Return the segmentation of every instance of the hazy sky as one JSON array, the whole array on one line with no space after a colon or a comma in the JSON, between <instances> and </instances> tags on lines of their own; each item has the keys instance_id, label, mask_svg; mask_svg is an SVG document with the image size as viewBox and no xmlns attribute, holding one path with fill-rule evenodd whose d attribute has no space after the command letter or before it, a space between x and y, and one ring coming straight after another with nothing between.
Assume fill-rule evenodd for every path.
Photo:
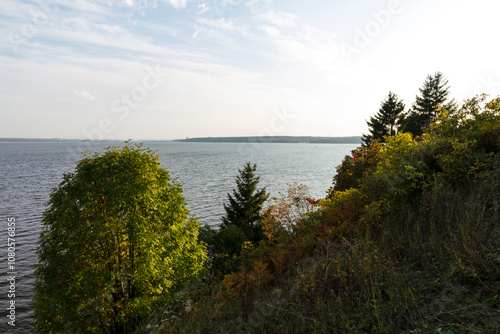
<instances>
[{"instance_id":1,"label":"hazy sky","mask_svg":"<svg viewBox=\"0 0 500 334\"><path fill-rule=\"evenodd\" d=\"M0 5L0 31L3 41L0 46L0 137L146 139L167 139L208 136L293 135L334 136L360 135L367 130L365 119L375 113L391 89L410 107L427 75L440 70L449 81L452 95L460 101L482 91L496 96L500 94L499 1L415 0L386 1L296 0L56 0L1 0Z\"/></svg>"}]
</instances>

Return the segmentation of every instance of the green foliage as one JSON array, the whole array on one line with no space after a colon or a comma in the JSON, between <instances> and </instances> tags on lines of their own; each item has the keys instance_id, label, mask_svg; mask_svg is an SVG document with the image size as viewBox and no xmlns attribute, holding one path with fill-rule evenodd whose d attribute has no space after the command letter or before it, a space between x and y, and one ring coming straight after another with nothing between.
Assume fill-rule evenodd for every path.
<instances>
[{"instance_id":1,"label":"green foliage","mask_svg":"<svg viewBox=\"0 0 500 334\"><path fill-rule=\"evenodd\" d=\"M421 159L419 144L412 137L410 133L401 133L396 136L389 138L385 146L380 150L379 163L375 169L363 176L360 187L363 193L375 199L389 195L392 198L405 200L409 196L415 196L420 188L422 180L426 170L425 164Z\"/></svg>"},{"instance_id":2,"label":"green foliage","mask_svg":"<svg viewBox=\"0 0 500 334\"><path fill-rule=\"evenodd\" d=\"M234 226L242 230L247 240L256 243L262 238L261 219L261 210L262 206L269 196L266 192L265 188L257 189L260 177L255 175L256 168L256 164L252 165L248 161L242 170L238 169L239 174L236 179L237 188L233 190L233 194L228 194L228 204L223 204L226 214L222 219L222 228L230 226Z\"/></svg>"},{"instance_id":3,"label":"green foliage","mask_svg":"<svg viewBox=\"0 0 500 334\"><path fill-rule=\"evenodd\" d=\"M498 120L500 112L500 98L494 99L486 103L487 95L483 94L464 101L463 106L455 113L442 112L436 121L428 132L429 136L433 138L442 137L455 139L461 141L468 140L475 143L475 148L482 153L496 153L500 151L500 140L498 135L500 127Z\"/></svg>"},{"instance_id":4,"label":"green foliage","mask_svg":"<svg viewBox=\"0 0 500 334\"><path fill-rule=\"evenodd\" d=\"M380 160L379 151L383 149L382 145L378 143L374 143L368 146L363 146L356 149L351 152L351 156L345 156L345 157L340 165L336 167L336 173L333 179L333 187L329 189L329 197L331 197L334 191L343 191L352 188L358 188L362 177L377 166Z\"/></svg>"},{"instance_id":5,"label":"green foliage","mask_svg":"<svg viewBox=\"0 0 500 334\"><path fill-rule=\"evenodd\" d=\"M205 242L209 247L210 253L217 254L226 254L232 256L240 253L242 249L242 245L245 240L245 236L243 232L238 228L234 226L230 226L223 228L219 230L213 228L205 224L200 230L199 235L199 239Z\"/></svg>"},{"instance_id":6,"label":"green foliage","mask_svg":"<svg viewBox=\"0 0 500 334\"><path fill-rule=\"evenodd\" d=\"M378 140L380 142L385 142L385 136L393 136L397 134L399 126L400 119L404 111L405 106L401 99L400 101L395 93L389 92L387 98L381 104L379 111L367 121L370 133L368 135L364 135L362 139L365 146L371 144L374 140Z\"/></svg>"},{"instance_id":7,"label":"green foliage","mask_svg":"<svg viewBox=\"0 0 500 334\"><path fill-rule=\"evenodd\" d=\"M232 225L219 229L213 228L205 224L199 231L199 239L207 245L208 249L208 258L205 264L207 271L203 278L208 284L215 280L219 279L225 275L237 270L240 264L239 256L242 250L246 238L242 230L237 227Z\"/></svg>"},{"instance_id":8,"label":"green foliage","mask_svg":"<svg viewBox=\"0 0 500 334\"><path fill-rule=\"evenodd\" d=\"M412 133L415 137L421 135L425 129L429 127L438 115L440 109L444 109L451 113L453 113L456 109L456 103L452 100L448 102L449 92L448 80L446 80L441 72L437 72L433 75L428 75L423 85L420 89L420 96L416 95L416 100L408 114L401 118L402 131Z\"/></svg>"},{"instance_id":9,"label":"green foliage","mask_svg":"<svg viewBox=\"0 0 500 334\"><path fill-rule=\"evenodd\" d=\"M422 139L422 145L434 151L434 164L439 176L456 185L462 185L492 174L497 163L500 150L500 109L499 98L486 103L486 95L481 95L465 101L463 106L455 113L451 115L443 111L436 121L424 135Z\"/></svg>"},{"instance_id":10,"label":"green foliage","mask_svg":"<svg viewBox=\"0 0 500 334\"><path fill-rule=\"evenodd\" d=\"M102 153L89 154L78 163L74 173L65 174L62 182L51 194L48 208L44 214L38 250L39 262L37 267L34 303L37 332L73 332L130 333L141 323L148 322L157 309L173 302L177 295L200 269L206 257L203 246L197 243L199 223L189 217L180 184L170 180L169 172L160 167L159 157L151 151L137 146L127 145L122 148L111 147Z\"/></svg>"},{"instance_id":11,"label":"green foliage","mask_svg":"<svg viewBox=\"0 0 500 334\"><path fill-rule=\"evenodd\" d=\"M347 228L351 228L357 224L360 220L360 215L365 202L360 191L354 188L343 191L336 191L328 198L320 202L320 207L318 211L317 217L323 225L337 232L341 232ZM338 236L338 233L334 235Z\"/></svg>"}]
</instances>

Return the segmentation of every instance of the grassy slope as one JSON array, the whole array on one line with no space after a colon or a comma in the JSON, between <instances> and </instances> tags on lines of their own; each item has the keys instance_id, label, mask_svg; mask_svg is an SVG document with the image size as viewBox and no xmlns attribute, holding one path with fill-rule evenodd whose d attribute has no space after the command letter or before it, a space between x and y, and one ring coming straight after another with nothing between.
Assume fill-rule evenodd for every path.
<instances>
[{"instance_id":1,"label":"grassy slope","mask_svg":"<svg viewBox=\"0 0 500 334\"><path fill-rule=\"evenodd\" d=\"M338 167L331 195L320 203L313 212L305 214L298 209L307 199L303 194L274 203L277 210L269 210L264 223L267 239L257 247L244 249L239 271L226 276L224 280L194 295L194 308L174 321L165 324L163 332L182 333L235 333L240 332L275 333L500 333L500 99L486 104L480 99L472 99L454 116L443 115L423 137L416 140L405 134L390 139L386 145L375 145L357 150ZM299 213L294 220L284 216L282 212Z\"/></svg>"}]
</instances>

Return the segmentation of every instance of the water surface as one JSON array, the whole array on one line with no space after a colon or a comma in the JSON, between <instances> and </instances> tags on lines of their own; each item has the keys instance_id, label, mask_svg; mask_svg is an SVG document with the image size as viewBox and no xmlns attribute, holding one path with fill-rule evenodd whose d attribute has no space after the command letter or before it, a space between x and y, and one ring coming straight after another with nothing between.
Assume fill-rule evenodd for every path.
<instances>
[{"instance_id":1,"label":"water surface","mask_svg":"<svg viewBox=\"0 0 500 334\"><path fill-rule=\"evenodd\" d=\"M37 242L41 227L41 219L52 189L60 183L63 175L74 170L77 161L82 158L82 152L88 149L100 151L111 145L123 145L123 143L81 142L0 142L0 245L0 305L4 311L0 323L0 333L33 333L32 321L33 313L30 303L32 298L34 280L33 267L37 261L36 254ZM169 170L171 176L181 183L190 212L198 218L202 224L217 225L224 214L223 206L227 198L227 193L232 192L238 171L247 161L258 164L256 173L260 178L260 187L265 187L272 197L287 190L287 183L298 182L308 186L312 197L320 198L324 196L329 187L337 165L341 162L342 158L358 145L351 144L283 144L150 142L143 145L158 151L163 167ZM16 327L7 326L6 309L10 300L8 296L9 291L7 251L7 224L9 218L16 218L16 256L15 269L16 283L15 287Z\"/></svg>"}]
</instances>

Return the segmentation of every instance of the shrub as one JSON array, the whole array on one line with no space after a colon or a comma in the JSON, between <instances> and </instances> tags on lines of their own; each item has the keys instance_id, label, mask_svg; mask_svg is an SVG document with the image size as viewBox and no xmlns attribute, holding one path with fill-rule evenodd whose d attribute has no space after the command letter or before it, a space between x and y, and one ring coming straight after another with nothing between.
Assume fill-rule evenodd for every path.
<instances>
[{"instance_id":1,"label":"shrub","mask_svg":"<svg viewBox=\"0 0 500 334\"><path fill-rule=\"evenodd\" d=\"M332 196L334 191L343 191L352 188L359 188L362 178L377 166L380 160L380 152L383 148L383 145L375 142L368 146L363 146L356 149L351 152L351 156L346 156L340 165L336 167L336 174L333 179L333 186L329 191L329 196Z\"/></svg>"}]
</instances>

